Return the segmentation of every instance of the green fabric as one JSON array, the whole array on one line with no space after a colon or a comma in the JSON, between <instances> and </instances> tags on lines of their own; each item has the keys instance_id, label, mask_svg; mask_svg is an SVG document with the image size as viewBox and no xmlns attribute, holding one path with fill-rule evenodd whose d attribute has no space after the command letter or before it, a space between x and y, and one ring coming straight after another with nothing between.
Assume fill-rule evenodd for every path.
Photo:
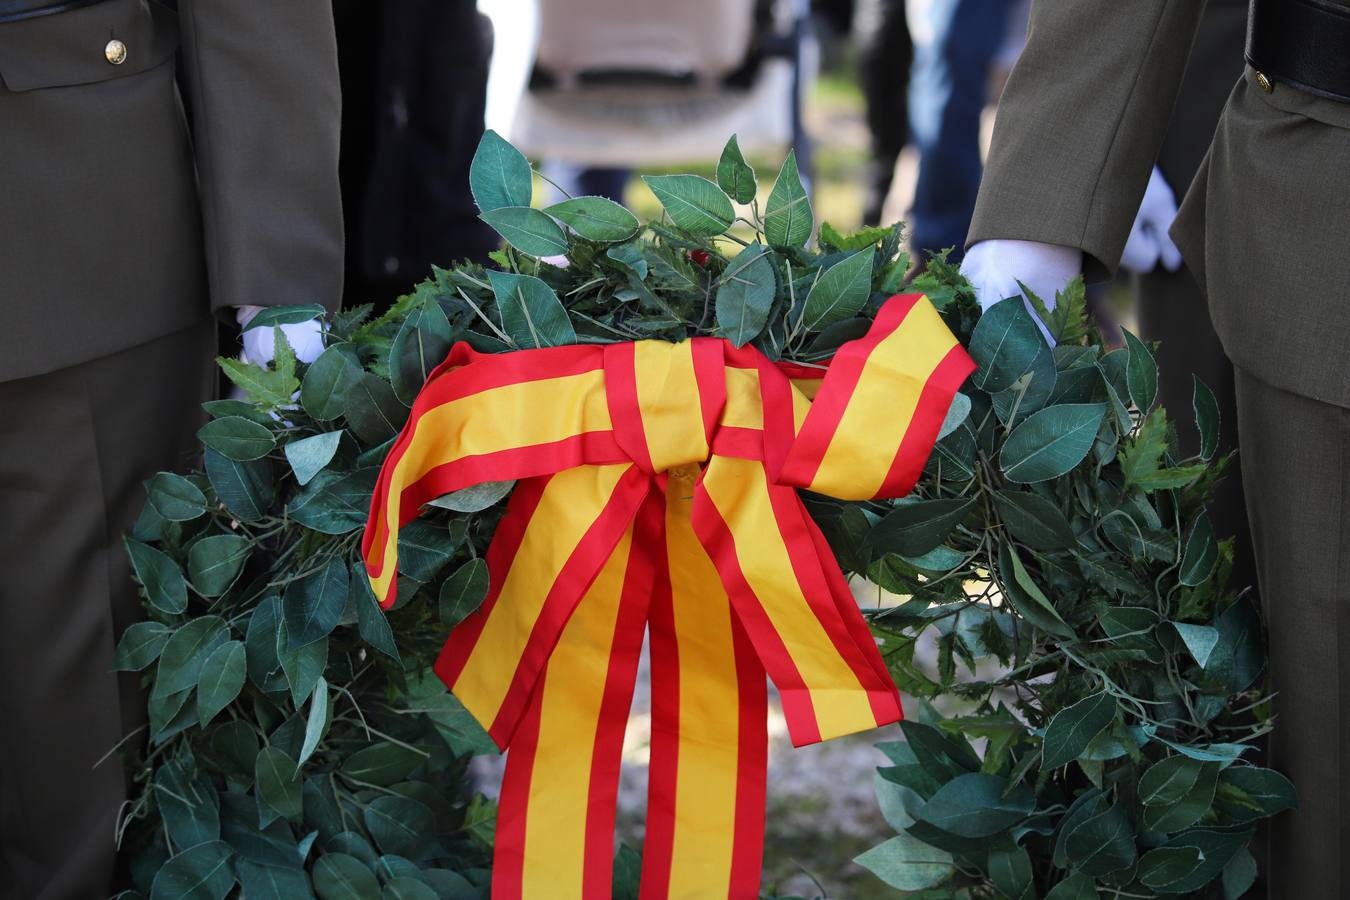
<instances>
[{"instance_id":1,"label":"green fabric","mask_svg":"<svg viewBox=\"0 0 1350 900\"><path fill-rule=\"evenodd\" d=\"M1271 736L1269 764L1290 776L1298 789L1300 807L1271 821L1268 882L1271 898L1350 897L1350 828L1350 633L1350 410L1277 389L1239 367L1237 389L1243 469L1267 625L1276 728Z\"/></svg>"},{"instance_id":2,"label":"green fabric","mask_svg":"<svg viewBox=\"0 0 1350 900\"><path fill-rule=\"evenodd\" d=\"M7 900L106 897L114 859L113 826L123 796L124 774L117 754L93 768L144 717L134 674L119 679L111 673L115 637L141 615L121 540L144 502L143 480L160 469L183 469L189 462L202 402L215 382L211 359L215 331L208 322L117 354L44 375L0 383L0 572L0 702L0 896Z\"/></svg>"},{"instance_id":3,"label":"green fabric","mask_svg":"<svg viewBox=\"0 0 1350 900\"><path fill-rule=\"evenodd\" d=\"M319 302L337 308L342 274L342 226L337 174L340 102L329 0L255 4L224 0L179 0L180 15L151 0L112 0L56 14L0 24L0 198L0 268L6 282L0 296L0 382L48 372L124 349L199 322L223 307ZM175 81L175 53L180 50L193 118L191 140ZM104 57L105 44L114 35L127 47L126 62L113 66Z\"/></svg>"}]
</instances>

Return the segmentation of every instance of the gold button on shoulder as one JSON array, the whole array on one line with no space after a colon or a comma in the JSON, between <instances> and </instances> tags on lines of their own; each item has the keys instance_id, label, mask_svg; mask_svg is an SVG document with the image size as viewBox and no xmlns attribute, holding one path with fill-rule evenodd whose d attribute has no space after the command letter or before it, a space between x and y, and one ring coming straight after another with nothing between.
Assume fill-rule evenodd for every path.
<instances>
[{"instance_id":1,"label":"gold button on shoulder","mask_svg":"<svg viewBox=\"0 0 1350 900\"><path fill-rule=\"evenodd\" d=\"M1268 94L1272 93L1274 88L1273 83L1269 80L1265 74L1259 71L1255 71L1255 78L1258 84L1263 91Z\"/></svg>"},{"instance_id":2,"label":"gold button on shoulder","mask_svg":"<svg viewBox=\"0 0 1350 900\"><path fill-rule=\"evenodd\" d=\"M108 42L105 47L105 58L107 62L113 65L120 65L125 62L128 54L128 48L121 40L113 39Z\"/></svg>"}]
</instances>

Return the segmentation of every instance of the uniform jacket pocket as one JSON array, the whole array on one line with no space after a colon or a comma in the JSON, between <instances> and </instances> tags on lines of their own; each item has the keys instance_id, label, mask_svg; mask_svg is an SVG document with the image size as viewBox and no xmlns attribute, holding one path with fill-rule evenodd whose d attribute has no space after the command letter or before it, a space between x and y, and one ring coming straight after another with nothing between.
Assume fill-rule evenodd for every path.
<instances>
[{"instance_id":1,"label":"uniform jacket pocket","mask_svg":"<svg viewBox=\"0 0 1350 900\"><path fill-rule=\"evenodd\" d=\"M108 0L100 3L18 21L0 23L0 80L8 91L17 93L40 89L93 83L131 76L151 69L171 58L178 45L176 14L153 0Z\"/></svg>"}]
</instances>

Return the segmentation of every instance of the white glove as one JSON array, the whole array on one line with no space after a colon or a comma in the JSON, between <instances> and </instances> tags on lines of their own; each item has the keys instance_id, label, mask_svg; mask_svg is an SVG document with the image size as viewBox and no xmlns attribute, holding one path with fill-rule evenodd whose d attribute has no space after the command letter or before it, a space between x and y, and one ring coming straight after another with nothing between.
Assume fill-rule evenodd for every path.
<instances>
[{"instance_id":1,"label":"white glove","mask_svg":"<svg viewBox=\"0 0 1350 900\"><path fill-rule=\"evenodd\" d=\"M312 363L324 350L322 323L317 318L300 323L279 325L298 360L305 363ZM272 328L259 327L242 333L243 350L239 357L243 362L259 365L265 365L274 359L275 351L274 333ZM236 308L236 319L241 327L245 326L265 307L255 306L241 306Z\"/></svg>"},{"instance_id":2,"label":"white glove","mask_svg":"<svg viewBox=\"0 0 1350 900\"><path fill-rule=\"evenodd\" d=\"M1056 294L1081 272L1082 254L1078 248L1031 241L1003 239L992 239L978 242L970 247L963 259L960 271L972 284L981 308L985 310L1002 300L1022 294L1019 281L1044 301L1048 309L1054 309ZM1023 300L1048 342L1054 344L1053 338L1028 301Z\"/></svg>"},{"instance_id":3,"label":"white glove","mask_svg":"<svg viewBox=\"0 0 1350 900\"><path fill-rule=\"evenodd\" d=\"M1169 236L1168 232L1178 212L1176 198L1159 169L1155 165L1121 258L1121 265L1132 272L1143 274L1153 271L1159 263L1169 272L1176 272L1182 264L1181 253Z\"/></svg>"}]
</instances>

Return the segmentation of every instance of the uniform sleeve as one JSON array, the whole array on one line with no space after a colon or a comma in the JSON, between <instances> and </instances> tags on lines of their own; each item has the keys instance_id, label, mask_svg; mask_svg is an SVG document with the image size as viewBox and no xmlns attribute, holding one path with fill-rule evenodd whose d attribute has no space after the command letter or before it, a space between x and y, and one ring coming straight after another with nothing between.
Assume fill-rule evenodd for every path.
<instances>
[{"instance_id":1,"label":"uniform sleeve","mask_svg":"<svg viewBox=\"0 0 1350 900\"><path fill-rule=\"evenodd\" d=\"M340 304L343 260L343 229L338 177L338 156L341 104L331 0L275 0L259 3L236 0L179 0L186 82L192 111L194 143L204 223L212 308L320 303L332 311Z\"/></svg>"},{"instance_id":2,"label":"uniform sleeve","mask_svg":"<svg viewBox=\"0 0 1350 900\"><path fill-rule=\"evenodd\" d=\"M991 148L967 242L999 238L1030 240L1081 248L1089 269L1115 271L1168 125L1205 0L1033 0L1027 45L1012 74L1000 102Z\"/></svg>"}]
</instances>

